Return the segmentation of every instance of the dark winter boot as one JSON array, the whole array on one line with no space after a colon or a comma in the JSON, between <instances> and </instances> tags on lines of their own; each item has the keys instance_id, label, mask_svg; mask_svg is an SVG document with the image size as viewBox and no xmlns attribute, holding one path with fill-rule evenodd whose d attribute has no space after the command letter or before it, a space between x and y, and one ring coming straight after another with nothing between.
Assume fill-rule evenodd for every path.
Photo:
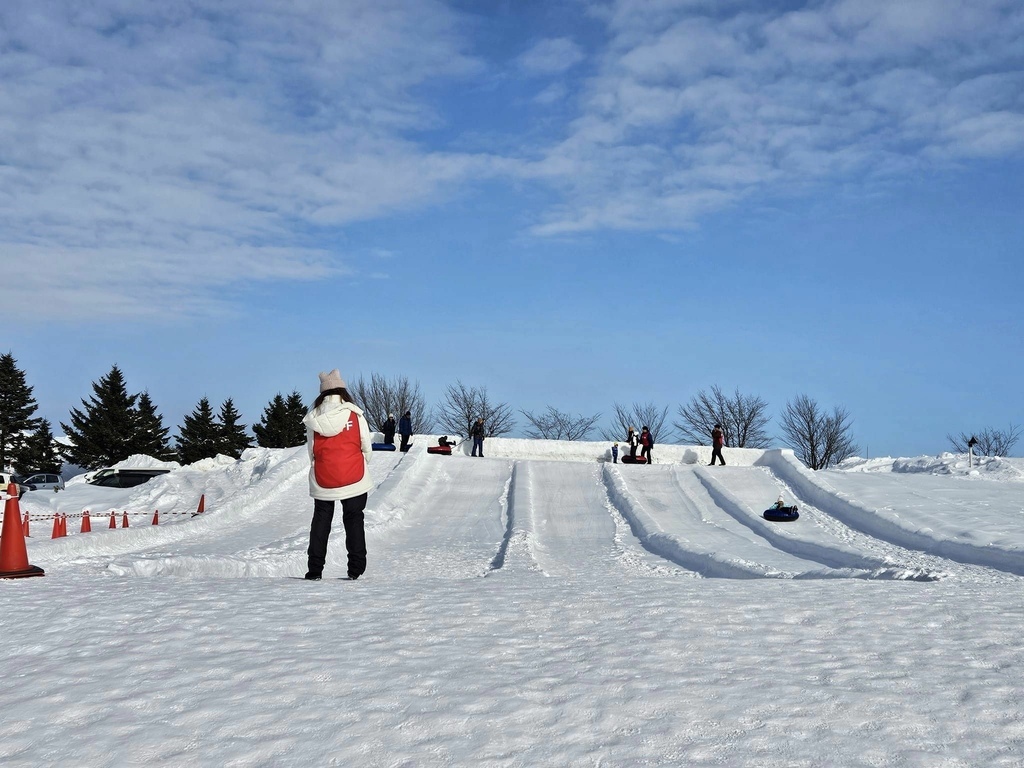
<instances>
[{"instance_id":1,"label":"dark winter boot","mask_svg":"<svg viewBox=\"0 0 1024 768\"><path fill-rule=\"evenodd\" d=\"M304 578L307 580L321 580L322 578L321 573L307 572Z\"/></svg>"}]
</instances>

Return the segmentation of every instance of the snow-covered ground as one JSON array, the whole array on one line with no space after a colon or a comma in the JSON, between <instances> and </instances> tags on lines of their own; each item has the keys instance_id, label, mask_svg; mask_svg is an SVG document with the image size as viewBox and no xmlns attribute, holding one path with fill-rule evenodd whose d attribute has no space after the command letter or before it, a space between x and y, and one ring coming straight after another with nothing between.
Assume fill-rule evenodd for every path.
<instances>
[{"instance_id":1,"label":"snow-covered ground","mask_svg":"<svg viewBox=\"0 0 1024 768\"><path fill-rule=\"evenodd\" d=\"M303 581L310 514L305 449L250 449L239 462L222 457L179 468L134 489L98 488L75 477L61 493L30 492L21 505L32 515L29 560L47 570L44 578L0 582L0 761L4 765L493 765L1022 766L1024 758L1024 459L984 460L969 468L965 456L850 460L834 471L809 473L788 452L726 450L727 467L706 467L710 449L657 445L653 467L611 464L607 443L488 439L485 459L472 459L464 444L450 457L427 455L423 436L408 454L375 452L367 517L369 570L358 582L346 582L340 518L322 583ZM801 508L798 522L770 524L760 515L779 496ZM67 538L49 539L54 512L68 514ZM93 532L79 534L82 511L89 509ZM107 528L112 511L119 527L127 511L130 528ZM202 495L206 512L193 517Z\"/></svg>"}]
</instances>

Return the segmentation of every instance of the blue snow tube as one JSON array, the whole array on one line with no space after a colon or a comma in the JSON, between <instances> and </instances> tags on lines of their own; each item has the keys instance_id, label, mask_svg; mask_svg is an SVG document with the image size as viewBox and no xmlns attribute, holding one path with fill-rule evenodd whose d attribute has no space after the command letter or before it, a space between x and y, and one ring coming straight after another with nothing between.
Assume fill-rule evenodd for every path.
<instances>
[{"instance_id":1,"label":"blue snow tube","mask_svg":"<svg viewBox=\"0 0 1024 768\"><path fill-rule=\"evenodd\" d=\"M782 522L793 521L799 519L798 506L793 506L771 507L763 512L763 517L769 521Z\"/></svg>"},{"instance_id":2,"label":"blue snow tube","mask_svg":"<svg viewBox=\"0 0 1024 768\"><path fill-rule=\"evenodd\" d=\"M396 446L391 443L372 443L372 451L396 451Z\"/></svg>"}]
</instances>

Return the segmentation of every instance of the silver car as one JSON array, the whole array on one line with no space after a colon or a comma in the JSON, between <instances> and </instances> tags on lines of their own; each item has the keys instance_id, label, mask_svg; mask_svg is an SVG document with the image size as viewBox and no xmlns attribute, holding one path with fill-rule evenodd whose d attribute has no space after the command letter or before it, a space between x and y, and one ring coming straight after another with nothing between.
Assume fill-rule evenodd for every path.
<instances>
[{"instance_id":1,"label":"silver car","mask_svg":"<svg viewBox=\"0 0 1024 768\"><path fill-rule=\"evenodd\" d=\"M63 490L65 486L64 482L60 475L49 473L38 473L27 477L20 482L24 485L27 486L32 490L52 490L56 491Z\"/></svg>"}]
</instances>

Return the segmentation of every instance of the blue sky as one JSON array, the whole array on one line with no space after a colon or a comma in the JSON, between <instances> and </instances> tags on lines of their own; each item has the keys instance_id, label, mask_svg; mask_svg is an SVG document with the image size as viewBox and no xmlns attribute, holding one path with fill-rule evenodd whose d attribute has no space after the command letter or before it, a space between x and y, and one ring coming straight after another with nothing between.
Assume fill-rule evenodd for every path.
<instances>
[{"instance_id":1,"label":"blue sky","mask_svg":"<svg viewBox=\"0 0 1024 768\"><path fill-rule=\"evenodd\" d=\"M947 450L947 433L1024 424L1021 290L1024 286L1024 7L1014 0L850 0L812 3L679 0L609 0L605 2L242 2L90 3L15 0L0 5L0 240L2 347L13 352L55 428L116 362L134 391L147 390L172 426L205 395L216 405L231 396L250 424L276 392L315 393L318 371L338 367L347 378L378 373L417 380L430 404L458 379L517 409L610 414L615 403L678 406L712 385L764 397L775 415L797 394L849 409L863 454L916 455Z\"/></svg>"}]
</instances>

